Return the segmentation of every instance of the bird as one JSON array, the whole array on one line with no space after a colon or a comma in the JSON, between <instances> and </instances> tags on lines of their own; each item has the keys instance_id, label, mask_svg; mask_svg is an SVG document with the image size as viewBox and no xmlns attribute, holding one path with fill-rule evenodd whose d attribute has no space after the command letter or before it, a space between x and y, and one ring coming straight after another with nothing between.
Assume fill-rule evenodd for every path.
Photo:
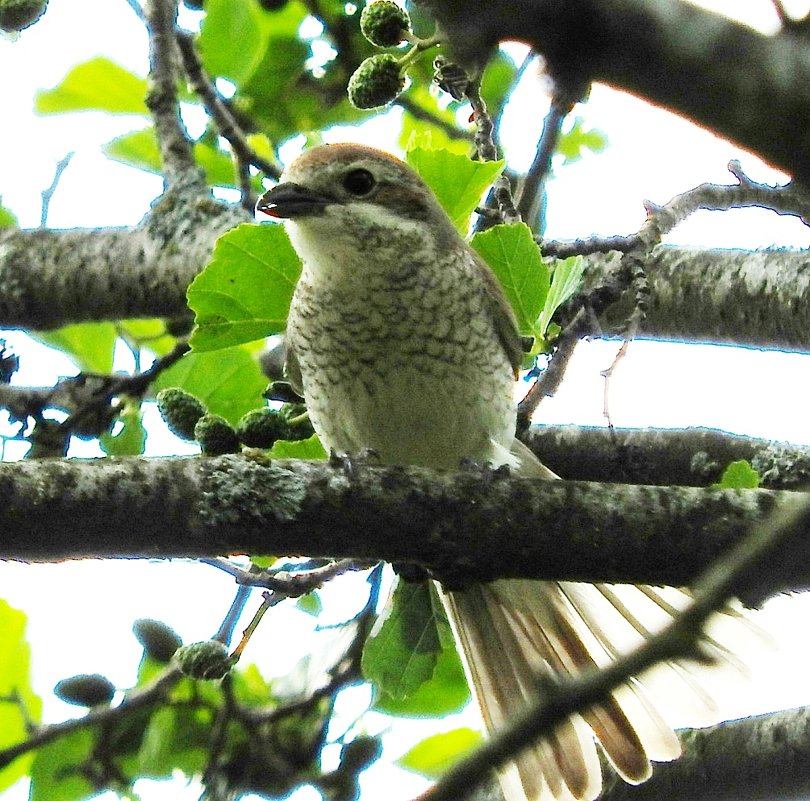
<instances>
[{"instance_id":1,"label":"bird","mask_svg":"<svg viewBox=\"0 0 810 801\"><path fill-rule=\"evenodd\" d=\"M285 169L278 184L259 197L257 211L282 221L303 266L291 303L286 331L288 380L304 398L314 428L327 450L348 455L372 452L381 463L455 470L467 459L479 464L508 465L516 475L552 480L558 477L515 437L514 385L522 362L522 344L514 314L492 271L458 231L432 191L408 165L389 154L360 144L320 145L305 151ZM493 734L536 698L542 677L565 678L609 663L662 628L688 600L688 593L673 588L501 579L441 593L486 730ZM506 801L591 801L601 793L602 777L597 741L618 775L631 784L643 783L651 774L653 761L670 761L680 755L680 740L656 705L655 689L674 706L691 710L694 726L714 723L717 707L689 662L666 663L619 687L600 704L568 719L542 740L524 751L498 776ZM731 610L704 646L722 661L736 665L733 625L746 622Z\"/></svg>"}]
</instances>

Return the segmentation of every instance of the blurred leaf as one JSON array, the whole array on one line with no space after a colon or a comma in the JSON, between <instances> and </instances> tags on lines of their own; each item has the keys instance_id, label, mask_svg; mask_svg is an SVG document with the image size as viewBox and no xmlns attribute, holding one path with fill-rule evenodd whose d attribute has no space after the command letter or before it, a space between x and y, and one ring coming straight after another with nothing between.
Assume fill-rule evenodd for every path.
<instances>
[{"instance_id":1,"label":"blurred leaf","mask_svg":"<svg viewBox=\"0 0 810 801\"><path fill-rule=\"evenodd\" d=\"M2 198L0 195L0 228L9 227L14 227L18 225L18 221L16 215L4 206L2 204Z\"/></svg>"},{"instance_id":2,"label":"blurred leaf","mask_svg":"<svg viewBox=\"0 0 810 801\"><path fill-rule=\"evenodd\" d=\"M316 434L314 434L310 437L303 440L277 440L268 452L268 457L276 459L298 459L321 460L326 459L328 455Z\"/></svg>"},{"instance_id":3,"label":"blurred leaf","mask_svg":"<svg viewBox=\"0 0 810 801\"><path fill-rule=\"evenodd\" d=\"M189 777L202 772L208 760L213 711L181 706L159 708L151 715L141 743L138 762L138 774L153 778L170 778L174 770L179 770Z\"/></svg>"},{"instance_id":4,"label":"blurred leaf","mask_svg":"<svg viewBox=\"0 0 810 801\"><path fill-rule=\"evenodd\" d=\"M538 247L528 226L523 223L512 225L497 225L473 237L470 244L488 264L497 277L516 315L520 332L527 335L535 333L537 319L549 294L550 278L549 269L543 261Z\"/></svg>"},{"instance_id":5,"label":"blurred leaf","mask_svg":"<svg viewBox=\"0 0 810 801\"><path fill-rule=\"evenodd\" d=\"M139 406L134 405L129 407L120 416L121 427L115 434L105 433L99 438L100 447L108 456L131 456L143 454L146 440L146 432L143 426L141 410Z\"/></svg>"},{"instance_id":6,"label":"blurred leaf","mask_svg":"<svg viewBox=\"0 0 810 801\"><path fill-rule=\"evenodd\" d=\"M117 137L102 146L103 152L111 159L135 168L157 174L161 173L161 159L154 128L147 127ZM232 158L226 151L219 149L206 142L196 142L194 146L195 159L205 173L206 180L209 184L217 186L235 187L237 182Z\"/></svg>"},{"instance_id":7,"label":"blurred leaf","mask_svg":"<svg viewBox=\"0 0 810 801\"><path fill-rule=\"evenodd\" d=\"M159 318L149 318L119 321L118 326L122 336L139 348L146 348L158 356L163 356L172 350L177 342L176 338L166 332L166 324L164 320Z\"/></svg>"},{"instance_id":8,"label":"blurred leaf","mask_svg":"<svg viewBox=\"0 0 810 801\"><path fill-rule=\"evenodd\" d=\"M243 668L230 672L234 697L242 703L252 707L265 706L274 701L271 685L263 677L258 667L254 664L248 664Z\"/></svg>"},{"instance_id":9,"label":"blurred leaf","mask_svg":"<svg viewBox=\"0 0 810 801\"><path fill-rule=\"evenodd\" d=\"M27 719L37 723L41 720L42 702L31 686L30 669L30 647L25 637L27 618L25 613L10 606L7 602L0 600L0 751L23 741L28 737ZM21 777L28 774L34 757L32 752L19 758L0 771L0 792L11 786Z\"/></svg>"},{"instance_id":10,"label":"blurred leaf","mask_svg":"<svg viewBox=\"0 0 810 801\"><path fill-rule=\"evenodd\" d=\"M97 57L73 67L61 82L54 89L38 91L35 98L35 110L41 114L49 114L88 110L145 115L149 113L145 103L147 84L145 79L132 73L105 57Z\"/></svg>"},{"instance_id":11,"label":"blurred leaf","mask_svg":"<svg viewBox=\"0 0 810 801\"><path fill-rule=\"evenodd\" d=\"M316 590L309 593L298 598L296 605L298 609L312 616L317 616L323 610L323 605L320 597Z\"/></svg>"},{"instance_id":12,"label":"blurred leaf","mask_svg":"<svg viewBox=\"0 0 810 801\"><path fill-rule=\"evenodd\" d=\"M32 337L42 343L58 349L70 357L81 371L103 374L112 373L114 349L117 336L113 323L103 323L89 322L68 325L54 331L31 333Z\"/></svg>"},{"instance_id":13,"label":"blurred leaf","mask_svg":"<svg viewBox=\"0 0 810 801\"><path fill-rule=\"evenodd\" d=\"M459 711L470 700L470 692L465 673L457 651L452 631L437 590L430 585L430 601L437 632L440 648L433 675L405 699L397 699L384 692L376 692L373 707L375 711L399 717L440 717Z\"/></svg>"},{"instance_id":14,"label":"blurred leaf","mask_svg":"<svg viewBox=\"0 0 810 801\"><path fill-rule=\"evenodd\" d=\"M585 266L585 262L581 256L575 256L562 260L558 260L554 262L551 284L541 313L538 322L538 333L539 337L545 337L552 318L557 309L577 292L581 284Z\"/></svg>"},{"instance_id":15,"label":"blurred leaf","mask_svg":"<svg viewBox=\"0 0 810 801\"><path fill-rule=\"evenodd\" d=\"M414 583L399 581L389 602L383 611L366 643L362 658L363 675L383 692L397 700L406 698L433 676L441 648L430 598L430 588L428 582Z\"/></svg>"},{"instance_id":16,"label":"blurred leaf","mask_svg":"<svg viewBox=\"0 0 810 801\"><path fill-rule=\"evenodd\" d=\"M190 285L187 295L190 308L195 311L197 327L191 338L192 347L197 351L207 351L255 340L284 330L294 287L300 273L300 261L281 225L242 224L223 235L216 243L211 261Z\"/></svg>"},{"instance_id":17,"label":"blurred leaf","mask_svg":"<svg viewBox=\"0 0 810 801\"><path fill-rule=\"evenodd\" d=\"M505 161L487 162L476 162L467 157L443 150L430 150L420 147L415 147L407 152L407 162L431 188L457 228L463 233L467 233L472 213L481 200L483 193L500 173L505 165Z\"/></svg>"},{"instance_id":18,"label":"blurred leaf","mask_svg":"<svg viewBox=\"0 0 810 801\"><path fill-rule=\"evenodd\" d=\"M507 99L517 75L517 68L512 58L501 49L488 62L482 76L480 92L486 104L488 112L493 118L498 115Z\"/></svg>"},{"instance_id":19,"label":"blurred leaf","mask_svg":"<svg viewBox=\"0 0 810 801\"><path fill-rule=\"evenodd\" d=\"M570 130L561 134L557 144L557 152L564 156L564 164L571 164L582 158L586 149L596 153L604 151L608 144L607 135L596 129L585 129L584 122L581 118L576 118Z\"/></svg>"},{"instance_id":20,"label":"blurred leaf","mask_svg":"<svg viewBox=\"0 0 810 801\"><path fill-rule=\"evenodd\" d=\"M208 409L209 413L222 415L233 425L237 424L241 416L262 404L262 393L268 383L253 355L253 349L248 346L237 346L210 353L188 353L177 363L159 375L153 386L154 391L170 387L178 387L196 396Z\"/></svg>"},{"instance_id":21,"label":"blurred leaf","mask_svg":"<svg viewBox=\"0 0 810 801\"><path fill-rule=\"evenodd\" d=\"M202 22L198 43L203 65L210 76L227 78L238 84L250 76L258 65L266 48L268 32L263 24L261 8L256 0L205 0L205 15Z\"/></svg>"},{"instance_id":22,"label":"blurred leaf","mask_svg":"<svg viewBox=\"0 0 810 801\"><path fill-rule=\"evenodd\" d=\"M473 151L473 144L471 140L450 137L443 128L427 119L419 119L406 109L402 116L402 125L399 141L400 147L406 151L419 147L431 150L446 150L456 154L467 156ZM455 114L451 110L439 108L435 98L423 84L414 82L403 96L410 102L448 124L458 127Z\"/></svg>"},{"instance_id":23,"label":"blurred leaf","mask_svg":"<svg viewBox=\"0 0 810 801\"><path fill-rule=\"evenodd\" d=\"M751 489L759 487L760 483L760 477L758 473L747 460L741 460L732 462L726 467L721 477L719 482L713 485L715 488L734 489Z\"/></svg>"},{"instance_id":24,"label":"blurred leaf","mask_svg":"<svg viewBox=\"0 0 810 801\"><path fill-rule=\"evenodd\" d=\"M462 727L431 736L416 745L395 762L399 766L434 780L438 778L450 767L477 747L483 740L481 733L466 727Z\"/></svg>"},{"instance_id":25,"label":"blurred leaf","mask_svg":"<svg viewBox=\"0 0 810 801\"><path fill-rule=\"evenodd\" d=\"M37 750L31 770L31 781L29 801L78 801L95 795L96 791L93 784L79 772L82 764L90 758L98 735L96 728L83 728L71 732L54 740Z\"/></svg>"}]
</instances>

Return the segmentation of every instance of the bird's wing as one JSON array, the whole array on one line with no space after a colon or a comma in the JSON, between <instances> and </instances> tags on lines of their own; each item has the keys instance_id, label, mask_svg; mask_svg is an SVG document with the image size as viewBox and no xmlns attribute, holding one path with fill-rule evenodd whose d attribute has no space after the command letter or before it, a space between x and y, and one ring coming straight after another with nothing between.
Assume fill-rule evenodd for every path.
<instances>
[{"instance_id":1,"label":"bird's wing","mask_svg":"<svg viewBox=\"0 0 810 801\"><path fill-rule=\"evenodd\" d=\"M496 334L508 357L516 378L522 364L523 356L523 343L519 331L516 316L497 279L487 264L476 254L476 266L483 281L488 310L491 316Z\"/></svg>"},{"instance_id":2,"label":"bird's wing","mask_svg":"<svg viewBox=\"0 0 810 801\"><path fill-rule=\"evenodd\" d=\"M300 367L297 356L293 348L289 337L287 337L286 346L286 353L284 369L284 374L286 379L297 394L303 398L304 394L303 385Z\"/></svg>"}]
</instances>

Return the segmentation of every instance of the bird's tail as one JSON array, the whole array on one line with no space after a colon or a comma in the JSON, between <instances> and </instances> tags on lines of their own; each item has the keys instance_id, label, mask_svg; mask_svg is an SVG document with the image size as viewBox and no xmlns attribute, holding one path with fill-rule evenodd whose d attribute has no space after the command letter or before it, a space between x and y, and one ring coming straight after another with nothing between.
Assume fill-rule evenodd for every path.
<instances>
[{"instance_id":1,"label":"bird's tail","mask_svg":"<svg viewBox=\"0 0 810 801\"><path fill-rule=\"evenodd\" d=\"M541 676L566 677L609 663L660 629L689 596L669 588L513 580L501 580L445 594L445 603L464 656L465 665L488 732L495 732L536 698ZM680 741L651 698L665 698L667 707L696 727L716 723L717 707L700 678L700 668L687 662L662 664L616 689L604 702L566 720L549 736L524 752L500 777L507 801L594 799L601 790L601 769L594 741L598 741L611 764L626 781L636 784L650 778L653 761L669 761L680 755ZM718 661L745 670L732 654L738 639L748 639L753 631L746 620L729 611L714 627L720 631L708 639L708 648Z\"/></svg>"},{"instance_id":2,"label":"bird's tail","mask_svg":"<svg viewBox=\"0 0 810 801\"><path fill-rule=\"evenodd\" d=\"M641 586L519 580L508 579L471 587L442 595L464 657L465 666L487 730L494 733L536 698L542 675L564 678L611 662L663 628L689 600L688 593L679 590ZM499 776L507 801L565 801L594 799L601 790L601 770L595 742L599 742L611 764L626 781L637 784L650 777L653 761L669 761L680 755L680 742L661 710L677 714L681 725L704 726L716 722L718 709L702 678L707 669L686 661L661 664L617 688L604 702L568 719L546 738L524 752ZM734 653L751 649L751 640L761 635L742 614L730 609L716 616L707 630L705 646L719 665L746 670ZM512 451L522 474L555 477L528 452L518 445Z\"/></svg>"}]
</instances>

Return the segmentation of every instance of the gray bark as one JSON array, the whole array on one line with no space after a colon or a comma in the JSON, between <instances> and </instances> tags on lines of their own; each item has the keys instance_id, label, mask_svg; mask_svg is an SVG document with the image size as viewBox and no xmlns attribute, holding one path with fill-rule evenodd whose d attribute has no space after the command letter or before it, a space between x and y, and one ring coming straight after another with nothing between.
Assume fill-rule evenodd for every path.
<instances>
[{"instance_id":1,"label":"gray bark","mask_svg":"<svg viewBox=\"0 0 810 801\"><path fill-rule=\"evenodd\" d=\"M319 462L275 461L235 456L162 460L112 459L93 461L45 460L0 464L0 558L49 561L85 557L194 557L239 553L285 553L420 563L452 585L498 577L521 577L685 585L778 505L799 503L799 494L756 490L741 491L526 480L480 470L444 473L421 469L354 465L350 470ZM810 587L810 560L807 553L810 520L788 553L739 589L744 600L755 603L772 592Z\"/></svg>"},{"instance_id":2,"label":"gray bark","mask_svg":"<svg viewBox=\"0 0 810 801\"><path fill-rule=\"evenodd\" d=\"M32 230L0 229L0 327L48 330L70 323L144 317L178 317L189 314L184 295L189 284L210 258L213 246L218 236L248 218L243 209L199 196L185 196L169 193L163 196L144 224L134 228L69 230L36 229Z\"/></svg>"},{"instance_id":3,"label":"gray bark","mask_svg":"<svg viewBox=\"0 0 810 801\"><path fill-rule=\"evenodd\" d=\"M462 60L473 59L501 40L517 40L531 45L543 56L557 81L573 91L593 80L617 87L681 114L754 152L799 179L810 178L810 142L804 133L810 128L810 52L802 35L783 32L776 36L764 36L748 27L679 0L501 0L476 7L465 0L420 0L441 22Z\"/></svg>"},{"instance_id":4,"label":"gray bark","mask_svg":"<svg viewBox=\"0 0 810 801\"><path fill-rule=\"evenodd\" d=\"M542 462L563 478L571 480L667 485L706 486L718 481L725 467L733 461L748 460L759 474L763 487L774 489L803 489L810 483L810 447L750 438L718 430L701 428L681 429L616 429L569 426L532 426L522 438Z\"/></svg>"},{"instance_id":5,"label":"gray bark","mask_svg":"<svg viewBox=\"0 0 810 801\"><path fill-rule=\"evenodd\" d=\"M659 801L664 798L682 801L750 801L761 799L769 801L797 801L810 797L810 708L800 708L728 722L708 729L681 732L684 753L677 761L657 766L650 780L638 787L616 780L607 785L599 801Z\"/></svg>"},{"instance_id":6,"label":"gray bark","mask_svg":"<svg viewBox=\"0 0 810 801\"><path fill-rule=\"evenodd\" d=\"M154 223L130 229L70 230L7 230L0 232L0 326L44 330L75 322L144 317L177 317L188 313L184 294L188 285L209 260L216 237L247 218L242 209L199 199L189 215L182 217L176 231L160 215ZM649 312L640 335L657 338L738 344L755 347L810 351L810 271L805 254L791 251L704 251L666 247L655 250L646 266L650 287ZM587 256L589 286L602 282L617 266L618 254ZM601 322L605 336L621 335L628 308L619 304Z\"/></svg>"}]
</instances>

